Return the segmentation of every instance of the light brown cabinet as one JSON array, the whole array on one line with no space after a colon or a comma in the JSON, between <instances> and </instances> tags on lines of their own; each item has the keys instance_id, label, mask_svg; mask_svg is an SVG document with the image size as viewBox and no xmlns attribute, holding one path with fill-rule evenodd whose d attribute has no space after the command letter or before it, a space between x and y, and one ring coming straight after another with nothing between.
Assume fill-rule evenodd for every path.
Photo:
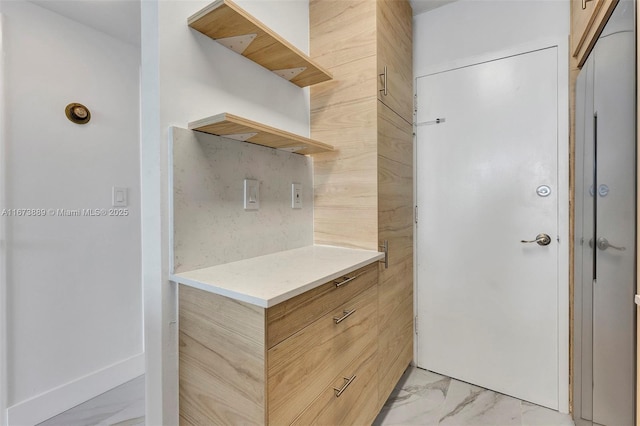
<instances>
[{"instance_id":1,"label":"light brown cabinet","mask_svg":"<svg viewBox=\"0 0 640 426\"><path fill-rule=\"evenodd\" d=\"M311 137L331 143L336 151L314 155L314 230L316 243L377 250L387 241L388 247L388 268L379 265L380 285L378 293L378 355L380 366L378 370L378 409L383 405L413 357L413 172L412 19L411 7L407 1L369 0L310 0L310 54L333 74L333 81L311 87ZM379 74L387 66L387 95L381 92L383 79Z\"/></svg>"},{"instance_id":2,"label":"light brown cabinet","mask_svg":"<svg viewBox=\"0 0 640 426\"><path fill-rule=\"evenodd\" d=\"M577 67L582 67L616 5L619 0L571 0L571 55L575 59Z\"/></svg>"},{"instance_id":3,"label":"light brown cabinet","mask_svg":"<svg viewBox=\"0 0 640 426\"><path fill-rule=\"evenodd\" d=\"M412 12L410 4L404 1L377 1L377 62L379 78L378 85L378 99L408 122L413 122L413 73L411 61L412 55Z\"/></svg>"},{"instance_id":4,"label":"light brown cabinet","mask_svg":"<svg viewBox=\"0 0 640 426\"><path fill-rule=\"evenodd\" d=\"M351 273L341 279L329 282L269 308L263 308L180 284L179 353L180 423L185 425L220 424L367 424L374 420L378 411L377 369L378 299L378 272L376 263Z\"/></svg>"}]
</instances>

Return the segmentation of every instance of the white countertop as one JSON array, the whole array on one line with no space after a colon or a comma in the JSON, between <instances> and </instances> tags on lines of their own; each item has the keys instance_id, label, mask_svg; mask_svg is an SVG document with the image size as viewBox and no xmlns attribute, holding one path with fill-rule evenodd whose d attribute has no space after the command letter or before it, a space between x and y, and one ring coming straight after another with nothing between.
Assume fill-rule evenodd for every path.
<instances>
[{"instance_id":1,"label":"white countertop","mask_svg":"<svg viewBox=\"0 0 640 426\"><path fill-rule=\"evenodd\" d=\"M329 246L316 245L276 253L211 267L171 275L170 279L175 282L266 308L273 306L325 283L379 260L384 259L384 253L374 251L353 249Z\"/></svg>"}]
</instances>

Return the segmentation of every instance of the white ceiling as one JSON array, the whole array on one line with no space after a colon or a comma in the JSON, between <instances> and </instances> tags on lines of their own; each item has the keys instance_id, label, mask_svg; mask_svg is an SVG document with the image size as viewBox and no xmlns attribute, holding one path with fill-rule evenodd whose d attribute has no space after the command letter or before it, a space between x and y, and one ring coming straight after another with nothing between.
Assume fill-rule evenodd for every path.
<instances>
[{"instance_id":1,"label":"white ceiling","mask_svg":"<svg viewBox=\"0 0 640 426\"><path fill-rule=\"evenodd\" d=\"M31 0L34 4L79 22L127 43L140 47L140 0Z\"/></svg>"},{"instance_id":2,"label":"white ceiling","mask_svg":"<svg viewBox=\"0 0 640 426\"><path fill-rule=\"evenodd\" d=\"M413 16L436 8L452 2L457 0L410 0L413 10Z\"/></svg>"},{"instance_id":3,"label":"white ceiling","mask_svg":"<svg viewBox=\"0 0 640 426\"><path fill-rule=\"evenodd\" d=\"M140 0L30 0L35 4L112 36L123 41L140 47ZM414 15L420 14L457 0L410 0Z\"/></svg>"}]
</instances>

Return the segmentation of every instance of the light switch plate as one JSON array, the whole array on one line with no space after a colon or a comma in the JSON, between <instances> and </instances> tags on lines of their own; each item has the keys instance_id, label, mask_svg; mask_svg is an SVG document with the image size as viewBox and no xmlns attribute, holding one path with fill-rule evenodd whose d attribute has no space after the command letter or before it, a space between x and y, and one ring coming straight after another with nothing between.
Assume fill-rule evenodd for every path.
<instances>
[{"instance_id":1,"label":"light switch plate","mask_svg":"<svg viewBox=\"0 0 640 426\"><path fill-rule=\"evenodd\" d=\"M302 184L294 183L292 183L292 201L291 208L294 209L301 209L302 207Z\"/></svg>"},{"instance_id":2,"label":"light switch plate","mask_svg":"<svg viewBox=\"0 0 640 426\"><path fill-rule=\"evenodd\" d=\"M112 207L124 207L128 206L128 188L124 187L112 187Z\"/></svg>"},{"instance_id":3,"label":"light switch plate","mask_svg":"<svg viewBox=\"0 0 640 426\"><path fill-rule=\"evenodd\" d=\"M259 190L259 181L252 179L244 179L244 210L259 210L260 205Z\"/></svg>"}]
</instances>

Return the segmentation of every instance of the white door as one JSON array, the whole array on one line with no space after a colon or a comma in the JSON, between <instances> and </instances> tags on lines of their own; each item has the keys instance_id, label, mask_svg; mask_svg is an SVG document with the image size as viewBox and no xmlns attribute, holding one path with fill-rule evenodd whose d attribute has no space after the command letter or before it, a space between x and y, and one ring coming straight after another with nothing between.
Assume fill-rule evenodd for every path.
<instances>
[{"instance_id":1,"label":"white door","mask_svg":"<svg viewBox=\"0 0 640 426\"><path fill-rule=\"evenodd\" d=\"M549 48L417 78L417 192L418 212L417 239L418 319L417 362L420 367L554 409L558 408L558 94L557 48ZM535 240L541 233L551 237L548 245L520 242Z\"/></svg>"}]
</instances>

